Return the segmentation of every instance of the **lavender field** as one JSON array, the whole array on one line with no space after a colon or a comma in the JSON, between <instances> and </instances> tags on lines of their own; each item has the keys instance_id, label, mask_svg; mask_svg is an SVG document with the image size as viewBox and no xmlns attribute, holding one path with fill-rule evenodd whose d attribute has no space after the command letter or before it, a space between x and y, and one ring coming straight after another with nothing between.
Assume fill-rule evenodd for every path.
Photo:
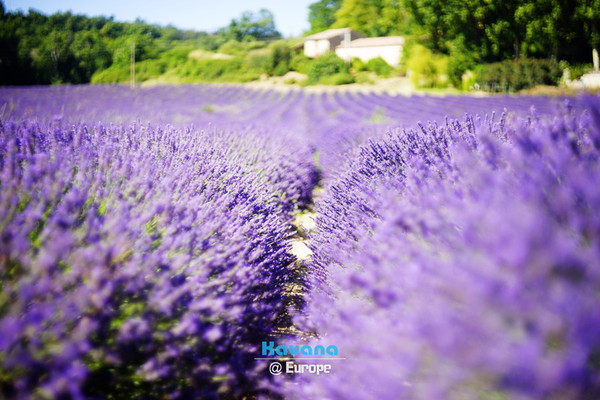
<instances>
[{"instance_id":1,"label":"lavender field","mask_svg":"<svg viewBox=\"0 0 600 400\"><path fill-rule=\"evenodd\" d=\"M514 96L469 97L403 96L369 93L260 90L238 85L159 86L150 88L83 86L0 88L0 399L600 399L600 96L561 98ZM264 340L284 345L336 345L341 359L332 361L332 374L272 374L260 350ZM302 238L311 256L299 260L291 245ZM314 214L315 227L298 226L299 218Z\"/></svg>"}]
</instances>

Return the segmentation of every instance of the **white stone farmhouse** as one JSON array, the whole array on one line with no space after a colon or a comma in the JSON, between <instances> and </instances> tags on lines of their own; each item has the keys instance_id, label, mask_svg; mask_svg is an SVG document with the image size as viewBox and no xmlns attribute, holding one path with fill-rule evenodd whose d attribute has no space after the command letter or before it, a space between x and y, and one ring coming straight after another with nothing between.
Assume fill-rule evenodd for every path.
<instances>
[{"instance_id":1,"label":"white stone farmhouse","mask_svg":"<svg viewBox=\"0 0 600 400\"><path fill-rule=\"evenodd\" d=\"M346 45L343 44L336 47L335 52L341 58L348 61L354 58L358 58L365 62L371 59L379 57L383 59L390 65L394 67L399 67L404 41L404 37L398 36L390 36L384 37L360 38L352 41Z\"/></svg>"},{"instance_id":2,"label":"white stone farmhouse","mask_svg":"<svg viewBox=\"0 0 600 400\"><path fill-rule=\"evenodd\" d=\"M379 57L383 58L387 63L394 67L399 66L404 44L404 38L400 36L378 37L367 38L355 31L349 28L342 28L338 29L330 29L313 35L307 36L304 40L304 54L309 57L315 58L329 51L334 51L342 59L349 61L353 58L358 58L365 62L371 59Z\"/></svg>"},{"instance_id":3,"label":"white stone farmhouse","mask_svg":"<svg viewBox=\"0 0 600 400\"><path fill-rule=\"evenodd\" d=\"M335 51L336 47L343 43L349 43L353 40L364 37L363 35L349 28L342 28L338 29L331 29L308 36L304 38L304 54L308 57L315 58L330 51Z\"/></svg>"}]
</instances>

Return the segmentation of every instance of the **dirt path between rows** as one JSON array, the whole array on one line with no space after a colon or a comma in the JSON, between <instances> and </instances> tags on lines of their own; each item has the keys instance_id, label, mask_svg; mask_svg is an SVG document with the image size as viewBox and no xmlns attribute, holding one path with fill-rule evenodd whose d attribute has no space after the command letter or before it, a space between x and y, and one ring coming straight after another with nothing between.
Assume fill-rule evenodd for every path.
<instances>
[{"instance_id":1,"label":"dirt path between rows","mask_svg":"<svg viewBox=\"0 0 600 400\"><path fill-rule=\"evenodd\" d=\"M284 298L286 299L285 310L274 333L275 337L288 336L294 336L300 338L307 338L311 336L309 333L301 330L294 324L293 317L296 315L302 314L306 299L305 298L307 289L306 284L309 272L309 265L313 254L309 247L309 235L316 227L316 223L317 213L314 209L314 200L318 194L322 192L322 188L318 186L314 188L312 195L313 202L305 209L297 213L293 222L293 236L291 239L291 248L290 253L295 257L295 261L291 267L292 271L292 277L286 287Z\"/></svg>"}]
</instances>

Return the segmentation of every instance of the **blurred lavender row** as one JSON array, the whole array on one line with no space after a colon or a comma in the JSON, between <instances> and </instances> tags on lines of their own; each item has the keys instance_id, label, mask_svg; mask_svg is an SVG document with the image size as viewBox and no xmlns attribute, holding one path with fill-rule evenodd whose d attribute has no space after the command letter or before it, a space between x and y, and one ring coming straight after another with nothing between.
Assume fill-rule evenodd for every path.
<instances>
[{"instance_id":1,"label":"blurred lavender row","mask_svg":"<svg viewBox=\"0 0 600 400\"><path fill-rule=\"evenodd\" d=\"M343 172L329 184L317 207L317 228L312 236L314 287L300 323L320 336L313 343L335 344L346 359L334 362L335 374L324 376L307 375L287 387L287 398L376 399L596 399L600 394L600 98L587 97L587 110L575 110L567 104L553 116L506 120L506 116L449 120L442 124L423 125L368 142L356 149Z\"/></svg>"},{"instance_id":2,"label":"blurred lavender row","mask_svg":"<svg viewBox=\"0 0 600 400\"><path fill-rule=\"evenodd\" d=\"M319 163L325 176L333 174L347 160L346 152L370 137L378 136L397 129L412 128L419 122L442 122L446 118L462 118L466 113L473 115L500 114L504 112L510 117L528 115L533 107L538 115L552 114L564 98L503 95L479 98L466 96L453 96L445 97L425 95L407 97L377 93L355 93L351 92L323 93L294 90L284 91L252 88L239 85L204 85L157 86L132 90L125 86L115 85L94 85L0 88L0 116L41 122L56 119L73 122L98 123L130 123L134 121L184 128L192 126L203 129L210 124L222 129L244 130L251 128L265 129L277 136L291 137L309 144L319 150ZM582 107L580 98L571 98L572 107Z\"/></svg>"}]
</instances>

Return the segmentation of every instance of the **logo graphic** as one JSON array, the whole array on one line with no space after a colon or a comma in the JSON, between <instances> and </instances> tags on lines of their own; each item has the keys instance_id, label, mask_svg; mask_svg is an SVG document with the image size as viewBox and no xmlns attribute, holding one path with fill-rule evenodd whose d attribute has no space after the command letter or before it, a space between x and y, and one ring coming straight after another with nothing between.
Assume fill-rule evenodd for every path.
<instances>
[{"instance_id":1,"label":"logo graphic","mask_svg":"<svg viewBox=\"0 0 600 400\"><path fill-rule=\"evenodd\" d=\"M262 341L261 356L255 359L274 360L269 365L269 372L273 375L277 376L283 373L290 374L314 374L318 375L331 373L332 365L328 363L333 360L343 360L343 357L338 357L339 353L337 346L333 345L324 346L320 345L313 346L309 345L301 345L276 346L273 341L267 342Z\"/></svg>"},{"instance_id":2,"label":"logo graphic","mask_svg":"<svg viewBox=\"0 0 600 400\"><path fill-rule=\"evenodd\" d=\"M309 345L297 346L299 345L291 345L287 346L280 345L276 347L273 341L267 342L262 341L262 355L264 356L283 355L281 356L290 355L297 355L299 354L308 356L315 355L324 355L337 356L339 351L335 345L329 345L325 350L325 346L320 345L315 346L313 351L313 347Z\"/></svg>"}]
</instances>

